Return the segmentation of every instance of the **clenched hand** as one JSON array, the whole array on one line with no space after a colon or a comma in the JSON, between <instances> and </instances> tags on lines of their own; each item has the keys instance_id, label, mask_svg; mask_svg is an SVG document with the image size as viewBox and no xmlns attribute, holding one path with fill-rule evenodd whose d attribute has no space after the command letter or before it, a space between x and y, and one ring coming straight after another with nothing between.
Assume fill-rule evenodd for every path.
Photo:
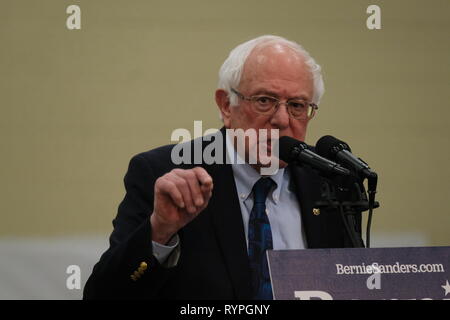
<instances>
[{"instance_id":1,"label":"clenched hand","mask_svg":"<svg viewBox=\"0 0 450 320\"><path fill-rule=\"evenodd\" d=\"M151 216L150 220L152 228L152 240L162 244L166 244L174 234L197 216L200 212L206 208L212 195L213 183L211 176L202 167L196 167L192 169L175 169L157 179L154 188L154 210Z\"/></svg>"}]
</instances>

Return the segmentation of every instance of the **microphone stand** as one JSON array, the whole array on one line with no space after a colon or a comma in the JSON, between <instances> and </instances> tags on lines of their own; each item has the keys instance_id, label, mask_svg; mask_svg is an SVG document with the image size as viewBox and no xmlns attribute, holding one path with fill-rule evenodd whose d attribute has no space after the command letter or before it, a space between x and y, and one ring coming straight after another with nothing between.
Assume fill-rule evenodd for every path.
<instances>
[{"instance_id":1,"label":"microphone stand","mask_svg":"<svg viewBox=\"0 0 450 320\"><path fill-rule=\"evenodd\" d=\"M352 247L361 248L365 247L361 232L361 219L362 212L369 210L370 214L373 208L379 207L379 203L373 200L376 188L376 180L374 185L373 179L369 185L369 194L372 195L368 199L364 186L362 178L353 175L348 177L340 176L332 178L325 178L321 190L321 200L315 202L315 206L322 211L329 212L338 210L341 216L343 224L350 239ZM369 238L367 238L368 246L369 248Z\"/></svg>"}]
</instances>

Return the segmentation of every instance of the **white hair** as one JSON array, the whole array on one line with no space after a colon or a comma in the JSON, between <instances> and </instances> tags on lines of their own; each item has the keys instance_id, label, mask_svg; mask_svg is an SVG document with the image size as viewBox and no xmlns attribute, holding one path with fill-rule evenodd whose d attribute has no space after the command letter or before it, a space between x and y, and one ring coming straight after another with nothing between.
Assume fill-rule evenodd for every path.
<instances>
[{"instance_id":1,"label":"white hair","mask_svg":"<svg viewBox=\"0 0 450 320\"><path fill-rule=\"evenodd\" d=\"M219 75L218 89L222 89L228 92L228 95L230 99L230 105L234 106L238 104L236 94L231 94L231 88L236 88L239 86L244 65L249 55L256 47L260 48L275 44L282 44L292 49L305 59L305 63L308 67L312 75L314 90L312 102L318 105L324 92L324 85L321 68L304 48L297 43L278 36L270 35L264 35L248 41L239 45L231 51L228 57L220 68Z\"/></svg>"}]
</instances>

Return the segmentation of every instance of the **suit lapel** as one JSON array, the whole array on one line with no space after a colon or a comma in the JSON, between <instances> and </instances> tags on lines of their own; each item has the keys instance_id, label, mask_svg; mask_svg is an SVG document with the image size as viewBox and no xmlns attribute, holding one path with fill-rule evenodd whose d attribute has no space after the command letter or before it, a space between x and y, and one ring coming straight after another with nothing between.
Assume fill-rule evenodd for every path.
<instances>
[{"instance_id":1,"label":"suit lapel","mask_svg":"<svg viewBox=\"0 0 450 320\"><path fill-rule=\"evenodd\" d=\"M302 220L304 231L306 235L307 243L308 248L322 248L327 247L327 238L326 225L323 214L314 214L314 202L320 199L320 179L310 170L302 167L294 166L290 166L291 173L291 177L293 181L299 203L300 204Z\"/></svg>"},{"instance_id":2,"label":"suit lapel","mask_svg":"<svg viewBox=\"0 0 450 320\"><path fill-rule=\"evenodd\" d=\"M231 165L226 163L225 159L226 157L225 128L221 129L223 141L223 164L213 164L206 167L213 180L214 186L213 195L210 200L211 216L212 225L228 271L235 293L236 299L251 299L250 270L243 221L232 169Z\"/></svg>"},{"instance_id":3,"label":"suit lapel","mask_svg":"<svg viewBox=\"0 0 450 320\"><path fill-rule=\"evenodd\" d=\"M236 299L250 299L251 295L250 272L245 235L241 212L231 166L229 165L214 165L210 173L214 181L221 181L214 185L214 194L210 201L210 207L214 208L212 214L212 222L219 245L223 254L224 260L230 276L235 291Z\"/></svg>"}]
</instances>

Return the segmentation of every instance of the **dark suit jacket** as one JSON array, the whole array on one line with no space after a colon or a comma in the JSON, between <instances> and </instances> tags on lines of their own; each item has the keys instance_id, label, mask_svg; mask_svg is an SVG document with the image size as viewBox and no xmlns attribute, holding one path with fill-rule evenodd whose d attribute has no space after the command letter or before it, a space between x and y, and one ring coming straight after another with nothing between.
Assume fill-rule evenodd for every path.
<instances>
[{"instance_id":1,"label":"dark suit jacket","mask_svg":"<svg viewBox=\"0 0 450 320\"><path fill-rule=\"evenodd\" d=\"M126 194L118 209L118 213L113 222L114 229L110 237L110 248L104 253L94 269L84 288L84 299L108 299L112 298L129 299L251 299L250 271L242 217L231 165L227 164L200 165L211 175L214 183L213 194L207 208L203 211L191 222L178 232L180 239L180 257L177 265L172 268L166 268L158 263L152 252L150 216L153 209L153 192L156 179L175 168L191 168L199 165L174 165L171 160L172 144L136 155L131 160L124 181L126 190ZM298 197L308 248L332 248L350 246L339 213L331 212L313 215L314 200L320 200L320 189L322 180L315 171L307 168L294 167L290 169ZM131 276L139 267L142 262L146 262L147 268L135 282Z\"/></svg>"}]
</instances>

